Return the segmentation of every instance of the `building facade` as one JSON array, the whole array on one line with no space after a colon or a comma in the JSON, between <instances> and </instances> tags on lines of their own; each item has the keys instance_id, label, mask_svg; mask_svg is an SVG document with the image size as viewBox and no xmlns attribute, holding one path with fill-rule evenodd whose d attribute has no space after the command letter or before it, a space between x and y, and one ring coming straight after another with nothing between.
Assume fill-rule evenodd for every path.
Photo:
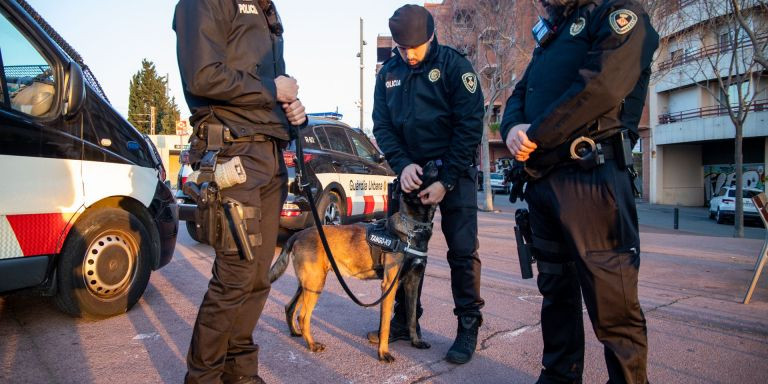
<instances>
[{"instance_id":1,"label":"building facade","mask_svg":"<svg viewBox=\"0 0 768 384\"><path fill-rule=\"evenodd\" d=\"M643 135L642 146L645 178L644 193L651 203L702 206L722 187L735 183L735 144L736 130L729 112L747 112L743 127L743 186L765 189L765 166L768 161L768 80L764 68L754 63L753 56L756 51L766 53L765 44L768 39L767 19L764 8L754 6L754 1L745 0L743 13L748 25L758 39L756 46L740 26L728 2L716 0L671 0L662 14L666 16L659 24L661 44L655 64L649 93L650 135Z\"/></svg>"}]
</instances>

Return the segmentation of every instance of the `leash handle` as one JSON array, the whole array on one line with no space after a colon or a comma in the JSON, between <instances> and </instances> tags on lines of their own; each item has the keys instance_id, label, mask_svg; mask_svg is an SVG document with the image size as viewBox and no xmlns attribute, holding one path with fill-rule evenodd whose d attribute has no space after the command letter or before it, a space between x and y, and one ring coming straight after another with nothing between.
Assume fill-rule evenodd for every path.
<instances>
[{"instance_id":1,"label":"leash handle","mask_svg":"<svg viewBox=\"0 0 768 384\"><path fill-rule=\"evenodd\" d=\"M301 129L306 127L307 122L301 126L291 126L291 129L295 131L296 135L297 178L299 191L304 193L308 200L315 224L325 252L330 262L335 275L346 294L358 305L364 307L372 307L381 303L385 297L389 295L400 278L405 265L405 255L395 278L387 289L378 300L368 304L361 302L349 288L344 279L333 256L325 235L323 228L312 193L309 183L303 184L303 176L305 173L305 168L303 152L302 138L300 134Z\"/></svg>"}]
</instances>

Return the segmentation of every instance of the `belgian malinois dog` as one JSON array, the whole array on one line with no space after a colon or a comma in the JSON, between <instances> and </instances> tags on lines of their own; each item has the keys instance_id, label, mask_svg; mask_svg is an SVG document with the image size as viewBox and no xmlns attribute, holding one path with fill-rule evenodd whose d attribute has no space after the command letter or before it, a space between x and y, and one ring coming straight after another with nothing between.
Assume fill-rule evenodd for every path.
<instances>
[{"instance_id":1,"label":"belgian malinois dog","mask_svg":"<svg viewBox=\"0 0 768 384\"><path fill-rule=\"evenodd\" d=\"M343 276L366 280L379 279L374 266L378 264L383 265L382 295L393 284L395 284L381 303L378 356L380 361L391 362L395 360L388 350L391 317L398 284L403 284L406 301L406 312L411 343L414 347L422 349L431 347L419 336L416 312L419 284L426 265L426 257L413 257L414 253L402 252L384 252L381 258L373 256L367 238L367 227L373 224L336 225L323 227L333 255ZM326 347L313 339L310 325L312 312L323 289L328 273L332 268L324 250L316 228L312 227L295 234L288 239L279 256L271 268L269 275L272 282L278 279L285 271L292 255L294 269L299 283L297 291L285 308L287 322L292 336L302 336L312 352L321 352ZM418 196L419 190L408 193L399 193L399 210L387 219L387 229L411 248L426 254L427 246L432 234L432 222L437 205L423 205ZM433 161L423 167L422 190L437 180L438 170ZM400 267L404 268L399 281L395 281ZM298 328L296 322L297 309L298 313Z\"/></svg>"}]
</instances>

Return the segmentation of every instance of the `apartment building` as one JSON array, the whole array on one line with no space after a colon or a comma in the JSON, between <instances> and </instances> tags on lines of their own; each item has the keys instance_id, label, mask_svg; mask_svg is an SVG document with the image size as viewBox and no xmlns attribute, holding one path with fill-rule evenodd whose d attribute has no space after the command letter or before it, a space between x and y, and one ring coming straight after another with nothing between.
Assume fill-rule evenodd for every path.
<instances>
[{"instance_id":1,"label":"apartment building","mask_svg":"<svg viewBox=\"0 0 768 384\"><path fill-rule=\"evenodd\" d=\"M677 204L687 206L702 206L723 186L732 185L735 181L735 140L736 132L728 110L738 111L740 107L748 113L743 126L743 157L744 187L765 188L765 166L768 160L768 78L764 69L752 61L755 50L766 52L765 44L768 39L768 14L754 1L744 0L743 16L757 38L757 47L738 24L728 1L714 0L670 0L661 14L665 17L659 24L661 43L649 91L649 108L651 131L643 140L643 163L647 166L646 196L650 202L662 204ZM744 95L740 102L739 93Z\"/></svg>"}]
</instances>

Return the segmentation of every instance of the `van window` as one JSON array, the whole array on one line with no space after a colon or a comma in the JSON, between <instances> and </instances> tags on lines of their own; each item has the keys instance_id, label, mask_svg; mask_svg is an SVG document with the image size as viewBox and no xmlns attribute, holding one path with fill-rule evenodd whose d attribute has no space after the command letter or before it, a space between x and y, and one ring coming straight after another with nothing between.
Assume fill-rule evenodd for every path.
<instances>
[{"instance_id":1,"label":"van window","mask_svg":"<svg viewBox=\"0 0 768 384\"><path fill-rule=\"evenodd\" d=\"M50 62L44 58L39 49L16 28L5 13L0 13L0 54L2 58L2 74L3 93L8 95L9 101L3 100L4 107L13 109L31 116L43 116L51 110L54 102L56 93L54 72Z\"/></svg>"}]
</instances>

